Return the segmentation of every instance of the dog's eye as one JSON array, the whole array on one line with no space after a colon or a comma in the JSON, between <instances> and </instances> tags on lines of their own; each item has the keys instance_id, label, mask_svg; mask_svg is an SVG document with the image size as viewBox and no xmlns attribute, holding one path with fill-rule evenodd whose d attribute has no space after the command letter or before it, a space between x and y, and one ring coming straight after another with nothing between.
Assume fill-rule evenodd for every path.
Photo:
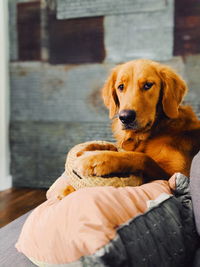
<instances>
[{"instance_id":1,"label":"dog's eye","mask_svg":"<svg viewBox=\"0 0 200 267\"><path fill-rule=\"evenodd\" d=\"M122 91L123 91L124 87L124 84L120 84L118 87L119 90Z\"/></svg>"},{"instance_id":2,"label":"dog's eye","mask_svg":"<svg viewBox=\"0 0 200 267\"><path fill-rule=\"evenodd\" d=\"M144 84L143 89L145 90L149 90L153 85L153 83L152 82L148 82Z\"/></svg>"}]
</instances>

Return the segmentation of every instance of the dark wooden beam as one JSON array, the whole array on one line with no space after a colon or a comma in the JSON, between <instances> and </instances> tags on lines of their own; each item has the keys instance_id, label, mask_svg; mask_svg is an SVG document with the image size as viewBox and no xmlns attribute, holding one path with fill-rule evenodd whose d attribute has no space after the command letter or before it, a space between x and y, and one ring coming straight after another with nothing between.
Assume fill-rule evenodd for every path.
<instances>
[{"instance_id":1,"label":"dark wooden beam","mask_svg":"<svg viewBox=\"0 0 200 267\"><path fill-rule=\"evenodd\" d=\"M19 60L21 61L25 61L40 60L41 58L41 32L40 25L41 27L40 12L40 1L35 1L31 2L19 3L17 5L17 20L18 42L18 48Z\"/></svg>"},{"instance_id":2,"label":"dark wooden beam","mask_svg":"<svg viewBox=\"0 0 200 267\"><path fill-rule=\"evenodd\" d=\"M175 0L175 18L174 41L174 55L183 55L195 54L200 53L200 2L196 0Z\"/></svg>"},{"instance_id":3,"label":"dark wooden beam","mask_svg":"<svg viewBox=\"0 0 200 267\"><path fill-rule=\"evenodd\" d=\"M55 64L68 64L91 63L102 62L105 56L104 43L103 17L82 18L78 19L58 20L55 14L49 14L49 49L50 63Z\"/></svg>"}]
</instances>

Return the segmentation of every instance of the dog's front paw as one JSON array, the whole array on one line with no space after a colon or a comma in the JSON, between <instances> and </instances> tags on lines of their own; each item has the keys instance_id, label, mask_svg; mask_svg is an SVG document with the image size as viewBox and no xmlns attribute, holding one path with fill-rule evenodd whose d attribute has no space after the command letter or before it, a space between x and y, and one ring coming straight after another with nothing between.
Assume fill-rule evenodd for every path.
<instances>
[{"instance_id":1,"label":"dog's front paw","mask_svg":"<svg viewBox=\"0 0 200 267\"><path fill-rule=\"evenodd\" d=\"M85 152L84 155L77 158L74 165L74 169L81 175L81 174L85 176L104 176L109 174L112 172L111 167L111 163L108 156L104 153L100 151L95 151L93 152Z\"/></svg>"}]
</instances>

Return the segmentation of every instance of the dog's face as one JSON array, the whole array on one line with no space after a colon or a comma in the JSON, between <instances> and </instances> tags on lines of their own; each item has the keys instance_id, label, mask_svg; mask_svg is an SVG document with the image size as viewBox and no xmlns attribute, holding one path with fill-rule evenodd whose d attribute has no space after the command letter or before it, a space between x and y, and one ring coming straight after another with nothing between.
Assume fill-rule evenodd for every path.
<instances>
[{"instance_id":1,"label":"dog's face","mask_svg":"<svg viewBox=\"0 0 200 267\"><path fill-rule=\"evenodd\" d=\"M135 132L144 132L150 129L155 121L156 117L158 102L161 101L163 110L167 117L172 118L176 118L178 115L178 107L187 89L185 82L174 72L167 67L155 62L148 60L135 60L118 66L114 69L104 86L103 91L103 97L105 105L109 108L111 118L117 115L118 120L121 125L121 129L126 130L131 130Z\"/></svg>"}]
</instances>

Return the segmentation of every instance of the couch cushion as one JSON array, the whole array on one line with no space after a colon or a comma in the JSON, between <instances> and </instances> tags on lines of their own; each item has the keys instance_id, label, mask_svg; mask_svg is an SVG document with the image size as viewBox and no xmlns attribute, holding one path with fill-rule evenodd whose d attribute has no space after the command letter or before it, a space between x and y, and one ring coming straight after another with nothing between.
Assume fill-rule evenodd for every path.
<instances>
[{"instance_id":1,"label":"couch cushion","mask_svg":"<svg viewBox=\"0 0 200 267\"><path fill-rule=\"evenodd\" d=\"M22 227L26 219L30 213L31 212L29 212L4 227L0 229L0 249L1 253L0 258L0 266L3 267L30 267L35 266L32 262L27 259L23 254L18 253L15 247L15 244L17 240Z\"/></svg>"},{"instance_id":2,"label":"couch cushion","mask_svg":"<svg viewBox=\"0 0 200 267\"><path fill-rule=\"evenodd\" d=\"M192 162L190 173L190 181L191 179L190 186L190 190L192 199L194 214L196 225L197 230L199 235L200 235L200 196L199 192L200 188L200 151L194 158Z\"/></svg>"}]
</instances>

